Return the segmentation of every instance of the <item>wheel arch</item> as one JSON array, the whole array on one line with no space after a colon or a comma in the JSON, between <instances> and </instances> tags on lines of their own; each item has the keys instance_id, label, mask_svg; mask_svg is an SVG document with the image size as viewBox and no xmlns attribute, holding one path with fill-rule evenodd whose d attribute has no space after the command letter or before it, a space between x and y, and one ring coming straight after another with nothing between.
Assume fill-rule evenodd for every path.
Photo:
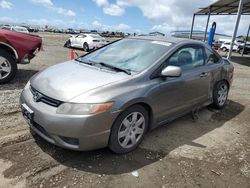
<instances>
[{"instance_id":1,"label":"wheel arch","mask_svg":"<svg viewBox=\"0 0 250 188\"><path fill-rule=\"evenodd\" d=\"M127 109L133 106L138 105L139 105L145 108L148 113L149 119L149 124L148 129L151 129L153 127L154 123L154 116L152 107L148 101L144 99L135 99L131 101L130 101L123 105L121 113Z\"/></svg>"},{"instance_id":2,"label":"wheel arch","mask_svg":"<svg viewBox=\"0 0 250 188\"><path fill-rule=\"evenodd\" d=\"M2 49L9 53L13 56L16 61L18 60L18 56L17 52L13 47L6 43L2 42L0 42L0 49Z\"/></svg>"},{"instance_id":3,"label":"wheel arch","mask_svg":"<svg viewBox=\"0 0 250 188\"><path fill-rule=\"evenodd\" d=\"M228 80L226 79L220 79L222 80L218 80L214 85L214 89L215 87L218 83L223 81L227 83L228 88L230 88L230 84Z\"/></svg>"}]
</instances>

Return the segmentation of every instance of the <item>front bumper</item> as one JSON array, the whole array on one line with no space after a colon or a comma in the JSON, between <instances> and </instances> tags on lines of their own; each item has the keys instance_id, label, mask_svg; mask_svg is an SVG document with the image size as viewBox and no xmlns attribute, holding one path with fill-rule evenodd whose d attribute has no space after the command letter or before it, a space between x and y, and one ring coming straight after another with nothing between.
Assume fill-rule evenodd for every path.
<instances>
[{"instance_id":1,"label":"front bumper","mask_svg":"<svg viewBox=\"0 0 250 188\"><path fill-rule=\"evenodd\" d=\"M57 108L49 105L42 102L36 102L33 100L33 96L29 88L27 88L22 91L20 99L20 105L25 104L33 113L32 121L29 124L30 128L43 138L49 142L64 148L75 150L90 150L102 148L107 146L109 138L110 132L111 127L114 121L118 114L110 112L106 112L94 115L65 115L56 113Z\"/></svg>"}]
</instances>

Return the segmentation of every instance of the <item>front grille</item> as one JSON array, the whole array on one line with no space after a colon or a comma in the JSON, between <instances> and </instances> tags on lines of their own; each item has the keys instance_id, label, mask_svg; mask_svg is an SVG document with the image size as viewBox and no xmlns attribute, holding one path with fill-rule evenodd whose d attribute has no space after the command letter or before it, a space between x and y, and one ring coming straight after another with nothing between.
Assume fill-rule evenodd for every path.
<instances>
[{"instance_id":1,"label":"front grille","mask_svg":"<svg viewBox=\"0 0 250 188\"><path fill-rule=\"evenodd\" d=\"M54 99L43 94L31 86L30 87L31 93L33 94L33 98L35 102L42 102L51 106L58 107L61 103L62 105L62 102L58 100Z\"/></svg>"}]
</instances>

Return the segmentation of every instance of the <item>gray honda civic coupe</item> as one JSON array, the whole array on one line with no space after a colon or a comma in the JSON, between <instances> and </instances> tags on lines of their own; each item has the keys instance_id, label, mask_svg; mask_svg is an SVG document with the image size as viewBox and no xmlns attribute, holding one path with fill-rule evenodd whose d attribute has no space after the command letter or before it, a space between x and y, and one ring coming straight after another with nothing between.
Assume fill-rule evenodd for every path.
<instances>
[{"instance_id":1,"label":"gray honda civic coupe","mask_svg":"<svg viewBox=\"0 0 250 188\"><path fill-rule=\"evenodd\" d=\"M192 40L161 37L134 37L120 40L109 44L76 59L52 66L34 75L22 91L20 101L22 112L30 127L33 131L49 142L64 148L75 150L90 150L107 147L116 153L126 153L135 149L142 141L146 132L181 116L205 106L210 105L218 109L223 108L226 103L230 86L233 79L233 66L228 60L223 58L209 46L202 42Z\"/></svg>"}]
</instances>

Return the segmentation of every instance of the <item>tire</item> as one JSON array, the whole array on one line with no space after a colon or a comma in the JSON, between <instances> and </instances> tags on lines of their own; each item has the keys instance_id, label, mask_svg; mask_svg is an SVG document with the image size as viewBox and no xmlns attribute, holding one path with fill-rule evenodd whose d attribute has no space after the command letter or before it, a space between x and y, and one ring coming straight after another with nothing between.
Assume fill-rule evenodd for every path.
<instances>
[{"instance_id":1,"label":"tire","mask_svg":"<svg viewBox=\"0 0 250 188\"><path fill-rule=\"evenodd\" d=\"M142 141L147 130L149 125L149 115L146 109L140 105L135 105L130 107L120 114L115 121L111 129L111 132L109 140L109 147L112 151L116 153L121 154L127 153L133 151L141 142ZM134 144L133 142L132 140L134 140Z\"/></svg>"},{"instance_id":2,"label":"tire","mask_svg":"<svg viewBox=\"0 0 250 188\"><path fill-rule=\"evenodd\" d=\"M83 48L85 52L88 52L89 50L89 46L86 42L83 44Z\"/></svg>"},{"instance_id":3,"label":"tire","mask_svg":"<svg viewBox=\"0 0 250 188\"><path fill-rule=\"evenodd\" d=\"M17 66L16 61L13 56L9 53L3 50L0 50L0 84L2 84L6 83L10 81L15 77L17 70Z\"/></svg>"},{"instance_id":4,"label":"tire","mask_svg":"<svg viewBox=\"0 0 250 188\"><path fill-rule=\"evenodd\" d=\"M219 109L223 108L226 104L226 102L228 97L229 87L227 82L225 81L221 81L217 83L214 88L213 93L213 102L212 106L217 109Z\"/></svg>"},{"instance_id":5,"label":"tire","mask_svg":"<svg viewBox=\"0 0 250 188\"><path fill-rule=\"evenodd\" d=\"M69 40L68 39L64 45L64 47L70 48L71 46L71 41Z\"/></svg>"},{"instance_id":6,"label":"tire","mask_svg":"<svg viewBox=\"0 0 250 188\"><path fill-rule=\"evenodd\" d=\"M228 50L226 49L228 48L224 47L223 46L222 51L226 52Z\"/></svg>"}]
</instances>

